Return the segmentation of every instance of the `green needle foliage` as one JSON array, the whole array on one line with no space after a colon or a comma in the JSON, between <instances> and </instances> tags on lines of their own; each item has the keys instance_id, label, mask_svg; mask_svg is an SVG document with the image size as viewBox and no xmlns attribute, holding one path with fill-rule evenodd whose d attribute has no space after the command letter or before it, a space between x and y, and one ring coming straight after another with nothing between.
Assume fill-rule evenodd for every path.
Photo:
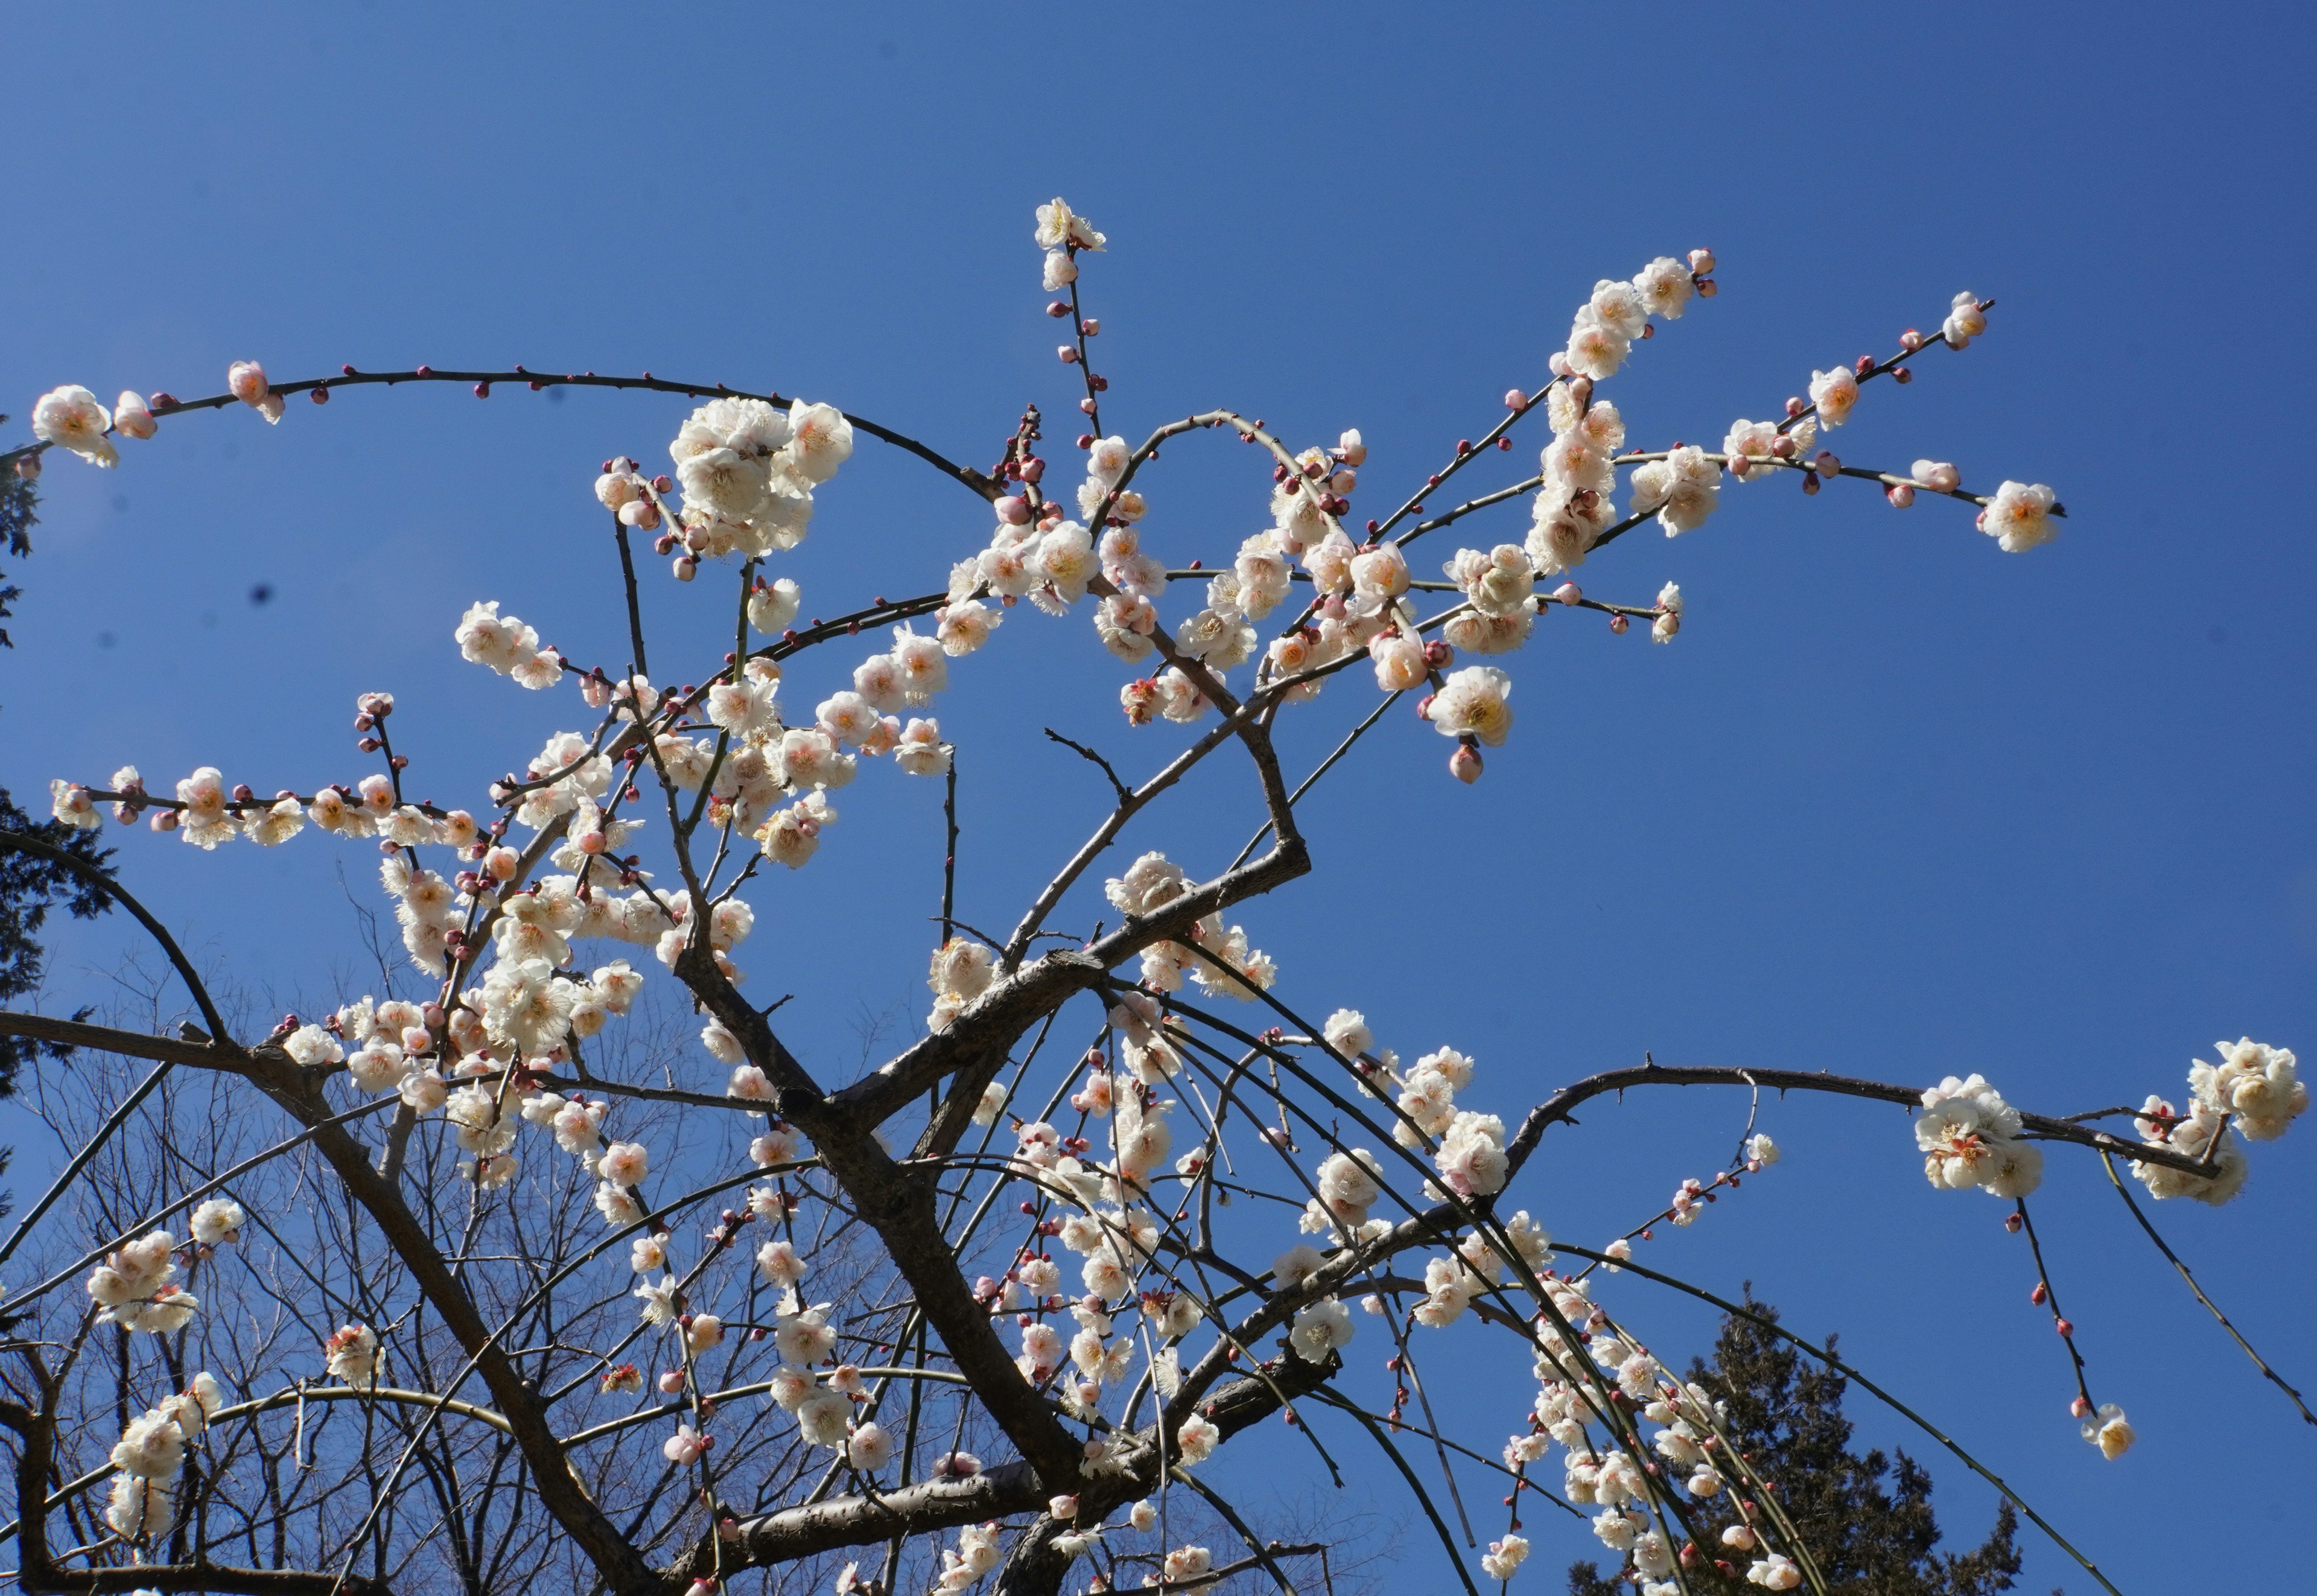
<instances>
[{"instance_id":1,"label":"green needle foliage","mask_svg":"<svg viewBox=\"0 0 2317 1596\"><path fill-rule=\"evenodd\" d=\"M1878 1449L1858 1454L1850 1448L1853 1427L1841 1411L1847 1381L1743 1317L1727 1315L1717 1338L1713 1363L1694 1359L1688 1378L1728 1405L1727 1432L1763 1478L1776 1483L1779 1504L1794 1525L1834 1596L1990 1596L2011 1589L2021 1565L2015 1542L2016 1513L2004 1502L1986 1539L1968 1554L1942 1553L1929 1475L1901 1451L1893 1461ZM1706 1540L1689 1578L1695 1590L1753 1590L1743 1579L1753 1556L1720 1545L1721 1530L1739 1520L1727 1493L1692 1504L1692 1513ZM1622 1576L1605 1578L1592 1561L1579 1561L1569 1570L1570 1596L1631 1596ZM1775 1320L1776 1310L1753 1299L1749 1287L1745 1300L1749 1310ZM1717 1573L1715 1560L1726 1560L1732 1574Z\"/></svg>"},{"instance_id":2,"label":"green needle foliage","mask_svg":"<svg viewBox=\"0 0 2317 1596\"><path fill-rule=\"evenodd\" d=\"M110 905L106 893L58 865L7 850L0 850L0 1005L38 991L44 973L44 950L38 937L51 909L62 905L77 918L92 918ZM26 813L0 788L0 830L27 834L103 868L112 851L99 847L96 834ZM0 477L0 530L12 554L29 554L37 499L31 484L9 471ZM38 1056L61 1057L67 1050L10 1037L0 1037L0 1098L13 1094L19 1068ZM7 616L7 603L20 595L13 586L0 586L0 620ZM4 627L0 629L0 647L13 646ZM0 1171L6 1167L6 1152L0 1149Z\"/></svg>"}]
</instances>

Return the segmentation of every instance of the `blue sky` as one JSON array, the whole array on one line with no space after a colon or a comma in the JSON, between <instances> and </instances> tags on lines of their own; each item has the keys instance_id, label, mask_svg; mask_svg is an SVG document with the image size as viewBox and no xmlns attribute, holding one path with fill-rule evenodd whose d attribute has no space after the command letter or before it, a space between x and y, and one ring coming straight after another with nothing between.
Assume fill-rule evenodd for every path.
<instances>
[{"instance_id":1,"label":"blue sky","mask_svg":"<svg viewBox=\"0 0 2317 1596\"><path fill-rule=\"evenodd\" d=\"M1511 662L1518 726L1476 789L1447 781L1444 741L1407 714L1388 720L1311 811L1316 876L1244 917L1299 1008L1360 1007L1402 1053L1454 1042L1481 1061L1481 1095L1509 1115L1559 1083L1636 1060L1776 1064L1919 1080L1982 1070L2017 1102L2060 1114L2180 1090L2188 1057L2223 1034L2317 1048L2317 739L2307 707L2317 650L2293 607L2317 575L2297 474L2310 419L2308 22L2300 12L1885 6L1741 20L1716 8L1123 8L1056 21L1007 9L495 8L16 16L0 132L18 157L0 267L17 314L0 354L6 438L50 385L213 393L229 360L259 356L277 377L417 363L639 371L823 397L986 464L1026 399L1073 431L1029 235L1032 205L1060 192L1113 239L1086 273L1114 426L1128 433L1218 403L1263 415L1298 446L1364 428L1369 499L1412 484L1539 372L1594 279L1709 244L1722 291L1639 351L1611 389L1637 442L1707 441L1971 290L1999 300L1985 340L1869 394L1836 444L1852 463L1956 460L1969 482L2050 481L2071 513L2056 544L2005 557L1954 506L1749 485L1695 537L1629 536L1582 573L1594 596L1639 603L1679 580L1689 625L1666 650L1560 614ZM169 422L111 474L56 460L0 685L0 780L21 795L135 761L158 785L206 762L264 790L358 775L345 725L358 691L397 692L422 793L462 802L560 724L550 707L458 660L448 633L468 602L494 596L587 662L620 646L589 476L606 453L658 459L684 408L656 398L357 391L269 429L243 410ZM1649 1260L1727 1291L1744 1279L1938 1417L2138 1589L2267 1571L2259 1537L2171 1529L2276 1521L2313 1440L2131 1231L2095 1161L2055 1156L2038 1219L2101 1394L2132 1411L2143 1446L2107 1466L2074 1436L2062 1357L1990 1199L1930 1192L1896 1111L1795 1101L1767 1113L1789 1160ZM962 757L961 913L1004 925L1096 813L1099 784L1037 733L1051 724L1148 769L1174 741L1118 723L1114 671L1083 632L1017 614L942 708ZM893 1006L914 1027L941 849L932 785L862 782L814 868L758 897L757 980L790 991L800 1053L850 1058L854 1015ZM122 838L124 879L269 1001L320 1006L360 964L333 871L370 865L309 836L274 855ZM2241 1202L2160 1220L2286 1375L2314 1378L2308 1129L2257 1155ZM988 528L956 487L865 441L792 562L813 613L871 593L927 589ZM1569 1240L1604 1240L1721 1156L1743 1105L1672 1095L1595 1113L1519 1196ZM1167 451L1148 524L1170 558L1220 560L1264 520L1266 483L1244 453L1203 439ZM1220 781L1151 838L1195 866L1226 860L1249 826L1243 786ZM115 927L60 941L57 1006L95 990L121 945ZM1288 740L1300 769L1373 700L1346 677ZM720 593L651 592L665 626L727 625ZM1992 1511L1981 1485L1933 1459L1958 1538ZM1661 1350L1701 1346L1699 1316L1649 1304ZM2035 1542L2022 1590L2081 1583ZM1576 1541L1543 1545L1531 1587L1552 1588ZM1513 506L1464 541L1518 541Z\"/></svg>"}]
</instances>

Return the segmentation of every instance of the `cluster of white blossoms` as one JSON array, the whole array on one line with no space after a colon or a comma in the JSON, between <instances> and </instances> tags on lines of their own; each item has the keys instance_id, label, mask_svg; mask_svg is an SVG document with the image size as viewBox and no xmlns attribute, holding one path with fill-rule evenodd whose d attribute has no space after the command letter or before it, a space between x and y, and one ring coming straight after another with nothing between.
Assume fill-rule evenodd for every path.
<instances>
[{"instance_id":1,"label":"cluster of white blossoms","mask_svg":"<svg viewBox=\"0 0 2317 1596\"><path fill-rule=\"evenodd\" d=\"M1784 427L1776 422L1740 419L1732 423L1724 440L1722 452L1727 468L1734 480L1743 482L1773 475L1772 462L1799 462L1807 457L1816 435L1817 417L1806 416L1798 421L1790 420Z\"/></svg>"},{"instance_id":2,"label":"cluster of white blossoms","mask_svg":"<svg viewBox=\"0 0 2317 1596\"><path fill-rule=\"evenodd\" d=\"M1105 236L1094 229L1085 217L1075 214L1065 200L1059 196L1037 207L1033 241L1045 254L1042 285L1046 292L1053 292L1075 282L1078 271L1072 257L1079 251L1103 251L1106 242Z\"/></svg>"},{"instance_id":3,"label":"cluster of white blossoms","mask_svg":"<svg viewBox=\"0 0 2317 1596\"><path fill-rule=\"evenodd\" d=\"M835 407L797 399L784 414L765 399L732 398L711 400L695 408L669 446L684 502L675 531L662 542L682 544L675 574L689 580L699 560L737 553L752 558L793 548L804 539L814 510L813 489L831 479L851 454L854 437L850 421ZM667 484L646 482L632 461L610 461L595 486L597 498L628 525L649 530L658 525L658 495Z\"/></svg>"},{"instance_id":4,"label":"cluster of white blossoms","mask_svg":"<svg viewBox=\"0 0 2317 1596\"><path fill-rule=\"evenodd\" d=\"M1274 985L1277 967L1266 954L1251 947L1243 927L1224 927L1219 912L1212 912L1193 922L1186 943L1169 940L1155 943L1141 953L1141 983L1149 991L1169 992L1181 990L1186 973L1206 995L1244 1001ZM1192 890L1193 885L1182 869L1158 852L1142 854L1122 875L1105 881L1105 897L1114 907L1133 919L1159 912Z\"/></svg>"},{"instance_id":5,"label":"cluster of white blossoms","mask_svg":"<svg viewBox=\"0 0 2317 1596\"><path fill-rule=\"evenodd\" d=\"M942 1555L942 1571L934 1588L944 1596L953 1596L968 1589L996 1570L1003 1558L998 1525L994 1522L963 1526L959 1531L959 1545L953 1549L944 1548Z\"/></svg>"},{"instance_id":6,"label":"cluster of white blossoms","mask_svg":"<svg viewBox=\"0 0 2317 1596\"><path fill-rule=\"evenodd\" d=\"M374 1387L384 1368L384 1351L376 1331L365 1323L344 1325L327 1337L324 1343L325 1367L329 1376L356 1389L367 1390Z\"/></svg>"},{"instance_id":7,"label":"cluster of white blossoms","mask_svg":"<svg viewBox=\"0 0 2317 1596\"><path fill-rule=\"evenodd\" d=\"M1419 1058L1403 1072L1395 1052L1375 1047L1373 1031L1359 1012L1337 1009L1322 1026L1322 1036L1328 1047L1360 1075L1364 1092L1379 1097L1396 1094L1400 1116L1392 1128L1395 1140L1404 1147L1431 1151L1440 1187L1460 1197L1486 1197L1502 1189L1508 1174L1504 1124L1498 1116L1458 1107L1455 1096L1473 1080L1474 1062L1453 1047L1444 1047ZM1303 1224L1307 1230L1339 1227L1355 1235L1373 1192L1374 1160L1356 1149L1333 1170L1349 1189L1332 1197L1323 1184L1320 1200L1306 1205Z\"/></svg>"},{"instance_id":8,"label":"cluster of white blossoms","mask_svg":"<svg viewBox=\"0 0 2317 1596\"><path fill-rule=\"evenodd\" d=\"M2021 1139L2022 1117L1982 1077L1975 1073L1964 1080L1951 1076L1921 1095L1922 1109L1914 1125L1916 1143L1925 1155L1925 1174L1933 1186L1945 1189L1981 1188L1999 1197L2016 1199L2031 1194L2041 1182L2044 1161L2040 1148Z\"/></svg>"},{"instance_id":9,"label":"cluster of white blossoms","mask_svg":"<svg viewBox=\"0 0 2317 1596\"><path fill-rule=\"evenodd\" d=\"M1626 437L1623 419L1614 404L1591 399L1593 379L1581 376L1554 383L1544 397L1552 436L1540 455L1542 483L1532 502L1532 526L1524 545L1538 575L1558 574L1581 566L1597 540L1615 521L1615 458Z\"/></svg>"},{"instance_id":10,"label":"cluster of white blossoms","mask_svg":"<svg viewBox=\"0 0 2317 1596\"><path fill-rule=\"evenodd\" d=\"M91 390L76 385L63 385L37 399L31 412L31 430L40 441L63 448L102 468L116 467L119 456L109 433L116 427L132 436L152 436L152 418L142 396L124 390L115 409L108 411Z\"/></svg>"},{"instance_id":11,"label":"cluster of white blossoms","mask_svg":"<svg viewBox=\"0 0 2317 1596\"><path fill-rule=\"evenodd\" d=\"M529 689L541 690L555 686L564 669L560 656L551 649L541 649L537 631L518 618L499 616L497 601L475 602L463 615L453 634L465 660L484 665Z\"/></svg>"},{"instance_id":12,"label":"cluster of white blossoms","mask_svg":"<svg viewBox=\"0 0 2317 1596\"><path fill-rule=\"evenodd\" d=\"M2217 1207L2241 1192L2250 1168L2238 1132L2253 1141L2277 1140L2309 1106L2308 1086L2298 1079L2295 1054L2248 1038L2214 1044L2220 1063L2193 1062L2189 1072L2190 1101L2185 1116L2159 1096L2149 1096L2135 1124L2143 1142L2212 1163L2214 1172L2205 1178L2160 1165L2134 1161L2132 1170L2154 1198L2187 1196Z\"/></svg>"},{"instance_id":13,"label":"cluster of white blossoms","mask_svg":"<svg viewBox=\"0 0 2317 1596\"><path fill-rule=\"evenodd\" d=\"M1481 1568L1488 1577L1501 1582L1510 1580L1525 1559L1530 1550L1530 1541L1516 1534L1508 1534L1500 1539L1490 1541L1487 1554L1481 1558Z\"/></svg>"},{"instance_id":14,"label":"cluster of white blossoms","mask_svg":"<svg viewBox=\"0 0 2317 1596\"><path fill-rule=\"evenodd\" d=\"M100 1317L126 1331L166 1334L183 1329L201 1308L199 1298L176 1283L180 1244L167 1231L154 1231L111 1251L85 1283L88 1296L103 1311ZM237 1240L246 1216L237 1204L219 1198L201 1205L193 1218L194 1235L190 1244L204 1256L210 1247Z\"/></svg>"},{"instance_id":15,"label":"cluster of white blossoms","mask_svg":"<svg viewBox=\"0 0 2317 1596\"><path fill-rule=\"evenodd\" d=\"M1746 1576L1748 1583L1773 1591L1788 1591L1799 1589L1805 1581L1799 1565L1790 1557L1783 1554L1772 1553L1751 1563Z\"/></svg>"},{"instance_id":16,"label":"cluster of white blossoms","mask_svg":"<svg viewBox=\"0 0 2317 1596\"><path fill-rule=\"evenodd\" d=\"M1540 1385L1525 1431L1510 1438L1502 1454L1507 1467L1517 1473L1548 1458L1556 1443L1566 1452L1564 1495L1571 1504L1598 1508L1590 1528L1604 1546L1629 1559L1629 1579L1644 1596L1676 1596L1681 1588L1675 1568L1681 1536L1657 1517L1667 1484L1677 1480L1694 1499L1718 1497L1730 1484L1716 1461L1726 1443L1728 1409L1700 1385L1680 1382L1588 1299L1582 1280L1555 1278L1539 1268L1555 1315L1577 1332L1570 1340L1553 1319L1540 1314L1534 1371ZM1614 1425L1610 1440L1597 1443L1588 1427L1611 1403L1659 1427L1650 1437L1647 1457L1637 1456ZM1734 1549L1753 1550L1760 1545L1755 1531L1741 1523L1724 1534L1722 1542ZM1496 1578L1520 1561L1517 1554L1505 1563L1482 1565Z\"/></svg>"},{"instance_id":17,"label":"cluster of white blossoms","mask_svg":"<svg viewBox=\"0 0 2317 1596\"><path fill-rule=\"evenodd\" d=\"M184 1390L170 1395L127 1424L109 1459L116 1471L105 1519L114 1532L130 1540L152 1540L166 1535L174 1522L174 1486L182 1473L189 1446L205 1432L210 1420L225 1404L219 1382L205 1371L196 1374Z\"/></svg>"}]
</instances>

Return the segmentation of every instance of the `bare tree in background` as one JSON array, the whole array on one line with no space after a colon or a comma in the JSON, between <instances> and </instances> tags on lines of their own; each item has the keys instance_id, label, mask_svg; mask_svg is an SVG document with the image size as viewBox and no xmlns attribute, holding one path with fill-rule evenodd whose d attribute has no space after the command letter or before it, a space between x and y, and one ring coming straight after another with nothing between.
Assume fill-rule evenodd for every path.
<instances>
[{"instance_id":1,"label":"bare tree in background","mask_svg":"<svg viewBox=\"0 0 2317 1596\"><path fill-rule=\"evenodd\" d=\"M1846 463L1829 445L1870 382L1897 384L1984 333L1988 302L1959 293L1937 332L1820 372L1768 419L1736 421L1720 447L1639 448L1603 385L1715 285L1704 250L1596 286L1543 381L1397 498L1364 483L1361 435L1305 449L1221 408L1112 436L1078 272L1105 239L1058 199L1036 217L1060 358L1083 381L1082 472L1053 470L1036 409L1021 415L987 471L834 406L658 378L418 369L278 383L245 361L217 397L44 395L18 473L60 448L105 468L162 422L377 384L593 385L699 400L658 475L622 456L602 469L607 605L625 623L622 658L583 666L485 600L455 630L467 659L586 708L468 811L411 800L389 693L359 698L360 780L265 797L210 768L152 787L133 769L55 784L54 816L75 832L139 820L207 849L322 832L374 849L401 934L400 964L321 1018L242 1024L128 888L112 888L183 986L107 1023L0 1012L0 1035L110 1058L40 1081L38 1102L71 1156L8 1239L4 1424L15 1449L17 1579L27 1592L787 1591L1334 1590L1344 1574L1332 1531L1290 1532L1221 1487L1210 1459L1269 1419L1317 1481L1405 1488L1443 1559L1427 1589L1512 1580L1543 1520L1617 1553L1643 1594L1838 1586L1731 1391L1659 1360L1630 1314L1636 1281L1752 1314L1639 1261L1634 1243L1730 1198L1778 1157L1762 1115L1795 1089L1910 1105L1930 1180L1993 1194L2037 1257L2038 1295L2072 1349L2028 1212L2052 1145L2103 1163L2122 1196L2226 1202L2243 1183L2246 1141L2276 1137L2306 1105L2291 1054L2242 1039L2193 1071L2187 1097L2055 1116L2023 1112L1977 1075L1929 1088L1796 1071L1641 1064L1516 1102L1453 1045L1403 1058L1336 993L1303 997L1230 917L1312 870L1298 806L1393 711L1427 719L1465 783L1513 729L1509 657L1542 625L1677 639L1680 591L1614 603L1579 589L1577 568L1644 523L1691 533L1728 494L1853 488L1964 507L2002 551L2037 547L2064 513L2040 484L1969 492L1949 462ZM941 785L945 834L926 1031L845 1078L783 1045L779 1002L742 986L747 940L795 871L845 869L844 786L906 776ZM1047 733L1105 800L1009 929L968 924L954 899L958 768L935 704L991 641L1127 665L1120 702L1145 757ZM1602 1250L1558 1241L1516 1201L1525 1166L1596 1097L1678 1088L1747 1108L1726 1163ZM778 570L862 435L912 455L971 494L972 552L911 584L871 568L824 620ZM1273 524L1234 549L1184 549L1141 528L1157 457L1215 434L1241 443ZM1208 762L1241 761L1263 819L1237 856L1208 858L1184 778ZM676 580L729 583L722 635L651 632L644 543ZM1453 1411L1439 1370L1506 1347L1521 1378L1477 1431ZM1522 541L1450 550L1446 529L1506 504L1529 509ZM2085 1439L2114 1457L2134 1436L2075 1363ZM1337 714L1327 755L1299 775L1274 742L1284 724ZM1867 1377L1758 1314L1751 1332L1880 1397ZM1523 423L1545 435L1536 474L1484 486ZM95 885L85 856L21 831L14 854Z\"/></svg>"}]
</instances>

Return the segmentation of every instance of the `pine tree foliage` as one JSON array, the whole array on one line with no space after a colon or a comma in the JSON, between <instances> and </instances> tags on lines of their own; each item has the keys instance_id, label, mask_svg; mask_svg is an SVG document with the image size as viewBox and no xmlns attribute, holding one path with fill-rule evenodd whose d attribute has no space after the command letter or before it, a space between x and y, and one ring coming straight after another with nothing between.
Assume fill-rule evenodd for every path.
<instances>
[{"instance_id":1,"label":"pine tree foliage","mask_svg":"<svg viewBox=\"0 0 2317 1596\"><path fill-rule=\"evenodd\" d=\"M38 937L51 910L61 905L77 918L90 918L104 910L110 901L102 890L61 865L0 848L0 1005L38 991L45 970L45 951ZM0 789L0 830L28 835L102 868L112 851L97 846L97 833L71 828L53 820L36 820L19 807L5 789ZM0 533L13 555L29 554L37 499L31 485L11 471L0 476ZM0 1097L12 1096L21 1065L39 1056L62 1056L66 1051L15 1037L0 1037ZM9 602L21 596L19 588L0 585L0 621L7 617ZM0 626L0 647L13 646L4 628ZM0 1152L0 1171L7 1165L4 1152Z\"/></svg>"},{"instance_id":2,"label":"pine tree foliage","mask_svg":"<svg viewBox=\"0 0 2317 1596\"><path fill-rule=\"evenodd\" d=\"M1861 1454L1851 1450L1853 1426L1842 1411L1847 1380L1802 1354L1757 1322L1731 1314L1723 1320L1712 1364L1694 1359L1688 1377L1727 1404L1729 1432L1763 1477L1776 1483L1781 1502L1835 1596L1992 1596L2011 1589L2021 1565L2016 1544L2017 1517L2009 1503L2002 1503L1987 1539L1968 1553L1942 1553L1929 1475L1902 1451L1892 1460L1877 1448ZM1722 1529L1739 1520L1727 1495L1692 1505L1700 1529L1712 1542L1690 1578L1695 1590L1750 1590L1743 1579L1749 1559L1718 1544ZM1570 1596L1628 1596L1629 1589L1582 1560L1569 1570ZM1754 1299L1749 1287L1744 1303L1751 1312L1775 1321L1776 1310Z\"/></svg>"}]
</instances>

